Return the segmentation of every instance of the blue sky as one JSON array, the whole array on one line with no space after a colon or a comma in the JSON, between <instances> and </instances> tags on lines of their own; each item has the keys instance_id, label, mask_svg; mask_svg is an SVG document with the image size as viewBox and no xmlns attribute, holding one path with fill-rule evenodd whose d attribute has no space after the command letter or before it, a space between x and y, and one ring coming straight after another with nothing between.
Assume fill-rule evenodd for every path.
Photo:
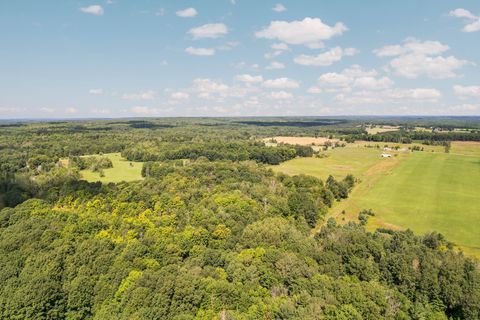
<instances>
[{"instance_id":1,"label":"blue sky","mask_svg":"<svg viewBox=\"0 0 480 320\"><path fill-rule=\"evenodd\" d=\"M0 1L0 118L55 118L163 116L372 115L480 115L480 1L438 0L372 1L264 1L242 0L178 1L129 1L125 0L97 1L18 1Z\"/></svg>"}]
</instances>

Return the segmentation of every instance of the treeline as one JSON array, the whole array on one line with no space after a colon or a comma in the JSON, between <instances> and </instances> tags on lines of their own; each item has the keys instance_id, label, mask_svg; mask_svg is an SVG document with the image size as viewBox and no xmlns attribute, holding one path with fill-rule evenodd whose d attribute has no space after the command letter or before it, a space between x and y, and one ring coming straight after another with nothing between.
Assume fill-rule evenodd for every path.
<instances>
[{"instance_id":1,"label":"treeline","mask_svg":"<svg viewBox=\"0 0 480 320\"><path fill-rule=\"evenodd\" d=\"M311 228L327 206L345 196L341 189L353 186L353 176L340 182L330 177L326 183L314 177L277 175L254 162L212 162L201 159L193 162L173 161L167 164L151 163L145 166L146 180L138 182L105 185L81 183L65 184L55 200L29 200L16 207L0 210L0 318L6 319L342 319L477 319L480 315L480 279L477 264L453 251L450 244L438 234L417 237L410 232L367 233L360 225L337 226L332 220L313 237Z\"/></svg>"},{"instance_id":2,"label":"treeline","mask_svg":"<svg viewBox=\"0 0 480 320\"><path fill-rule=\"evenodd\" d=\"M74 166L81 170L85 169L89 169L93 172L97 172L103 169L112 168L113 164L111 160L107 157L99 155L100 156L93 156L83 157L75 156L68 159L70 163L69 164L70 166Z\"/></svg>"},{"instance_id":3,"label":"treeline","mask_svg":"<svg viewBox=\"0 0 480 320\"><path fill-rule=\"evenodd\" d=\"M350 135L344 138L348 142L352 142L357 140L361 140L377 142L411 143L414 141L435 141L439 142L446 141L480 141L480 132L436 132L414 131L408 131L401 130L397 131L380 133L373 135L366 134L356 135Z\"/></svg>"},{"instance_id":4,"label":"treeline","mask_svg":"<svg viewBox=\"0 0 480 320\"><path fill-rule=\"evenodd\" d=\"M288 145L280 145L277 147L267 147L263 143L255 142L210 142L204 143L196 142L198 143L178 144L161 144L155 147L135 146L126 149L122 151L122 156L131 161L161 161L183 159L190 159L194 160L203 157L211 161L224 160L238 161L253 160L257 162L269 164L277 164L294 158L298 156L305 157L313 156L313 151L310 146Z\"/></svg>"}]
</instances>

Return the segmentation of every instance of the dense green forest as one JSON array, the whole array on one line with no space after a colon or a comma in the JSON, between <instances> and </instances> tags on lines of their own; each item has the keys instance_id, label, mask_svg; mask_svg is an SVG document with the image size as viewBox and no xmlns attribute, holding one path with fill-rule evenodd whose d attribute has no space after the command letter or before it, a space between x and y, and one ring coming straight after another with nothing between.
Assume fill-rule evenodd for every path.
<instances>
[{"instance_id":1,"label":"dense green forest","mask_svg":"<svg viewBox=\"0 0 480 320\"><path fill-rule=\"evenodd\" d=\"M328 208L347 197L357 181L351 174L340 180L330 177L324 181L306 175L290 176L274 172L266 167L297 157L312 157L314 150L307 146L280 145L273 149L258 139L275 135L321 136L352 140L368 137L364 125L378 120L326 119L194 119L67 121L4 124L0 126L0 198L3 208L0 212L0 319L421 319L480 319L480 275L478 262L453 249L452 244L439 233L416 235L409 231L378 230L372 233L364 229L363 222L371 213L361 212L361 222L339 225L333 220L324 221ZM101 184L82 180L79 171L83 169L99 170L112 166L106 158L80 157L119 151L128 161L144 161L141 181ZM421 133L403 129L399 132L378 135L428 141L450 141L442 138L446 133ZM462 119L416 119L415 125L421 121L455 127ZM470 131L461 133L465 140L478 140L478 130L472 126ZM408 119L401 126L414 125Z\"/></svg>"}]
</instances>

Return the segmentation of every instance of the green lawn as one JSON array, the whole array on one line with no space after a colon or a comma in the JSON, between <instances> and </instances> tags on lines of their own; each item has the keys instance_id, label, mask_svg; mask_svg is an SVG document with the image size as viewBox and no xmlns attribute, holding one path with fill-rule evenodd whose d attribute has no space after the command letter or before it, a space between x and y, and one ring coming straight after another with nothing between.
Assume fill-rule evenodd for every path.
<instances>
[{"instance_id":1,"label":"green lawn","mask_svg":"<svg viewBox=\"0 0 480 320\"><path fill-rule=\"evenodd\" d=\"M350 144L346 147L333 149L326 152L329 157L323 158L297 158L271 167L274 171L281 172L292 175L301 174L306 174L325 179L331 174L336 178L343 178L348 174L352 174L357 177L365 173L374 165L382 161L388 161L394 159L382 159L380 156L383 150L374 148L364 148L363 146Z\"/></svg>"},{"instance_id":2,"label":"green lawn","mask_svg":"<svg viewBox=\"0 0 480 320\"><path fill-rule=\"evenodd\" d=\"M143 164L142 162L133 162L126 160L121 157L120 153L111 153L102 155L109 158L112 162L113 166L112 168L104 169L105 177L100 177L100 174L97 172L93 172L89 170L81 170L80 172L84 180L91 182L95 182L99 181L103 183L108 183L112 182L117 183L123 181L129 181L142 180L141 172Z\"/></svg>"}]
</instances>

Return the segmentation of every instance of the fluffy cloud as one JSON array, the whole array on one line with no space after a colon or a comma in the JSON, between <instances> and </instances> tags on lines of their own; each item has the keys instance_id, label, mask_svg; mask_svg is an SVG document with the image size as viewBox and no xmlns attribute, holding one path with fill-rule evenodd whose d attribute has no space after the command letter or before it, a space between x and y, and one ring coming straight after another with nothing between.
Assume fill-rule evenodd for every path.
<instances>
[{"instance_id":1,"label":"fluffy cloud","mask_svg":"<svg viewBox=\"0 0 480 320\"><path fill-rule=\"evenodd\" d=\"M473 14L469 11L465 9L461 8L457 8L457 9L450 11L449 15L460 18L464 18L472 20L479 18Z\"/></svg>"},{"instance_id":2,"label":"fluffy cloud","mask_svg":"<svg viewBox=\"0 0 480 320\"><path fill-rule=\"evenodd\" d=\"M137 93L125 94L122 95L121 99L126 100L153 100L155 97L155 92L150 90L149 91L145 91Z\"/></svg>"},{"instance_id":3,"label":"fluffy cloud","mask_svg":"<svg viewBox=\"0 0 480 320\"><path fill-rule=\"evenodd\" d=\"M354 80L353 85L353 86L357 88L373 90L380 89L384 89L392 86L393 85L393 81L387 77L376 78L374 77L359 77Z\"/></svg>"},{"instance_id":4,"label":"fluffy cloud","mask_svg":"<svg viewBox=\"0 0 480 320\"><path fill-rule=\"evenodd\" d=\"M229 90L229 86L220 82L206 78L198 78L193 80L193 90L197 93L199 98L209 98L213 95L226 96Z\"/></svg>"},{"instance_id":5,"label":"fluffy cloud","mask_svg":"<svg viewBox=\"0 0 480 320\"><path fill-rule=\"evenodd\" d=\"M195 17L198 13L196 9L192 7L190 7L185 9L177 11L176 14L178 17L187 18L191 17Z\"/></svg>"},{"instance_id":6,"label":"fluffy cloud","mask_svg":"<svg viewBox=\"0 0 480 320\"><path fill-rule=\"evenodd\" d=\"M282 4L279 3L275 5L272 9L274 11L279 13L282 12L286 11L286 7Z\"/></svg>"},{"instance_id":7,"label":"fluffy cloud","mask_svg":"<svg viewBox=\"0 0 480 320\"><path fill-rule=\"evenodd\" d=\"M192 46L185 48L185 52L186 52L192 55L203 56L211 56L215 54L215 49L211 48L202 48L190 47Z\"/></svg>"},{"instance_id":8,"label":"fluffy cloud","mask_svg":"<svg viewBox=\"0 0 480 320\"><path fill-rule=\"evenodd\" d=\"M290 89L294 89L300 87L299 82L295 81L295 80L284 77L280 78L267 80L263 83L263 86L267 88L271 88L282 89L286 88Z\"/></svg>"},{"instance_id":9,"label":"fluffy cloud","mask_svg":"<svg viewBox=\"0 0 480 320\"><path fill-rule=\"evenodd\" d=\"M185 92L179 91L175 92L174 92L170 94L171 99L178 100L185 100L189 98L189 94Z\"/></svg>"},{"instance_id":10,"label":"fluffy cloud","mask_svg":"<svg viewBox=\"0 0 480 320\"><path fill-rule=\"evenodd\" d=\"M270 98L278 100L290 99L293 98L293 95L290 93L283 91L279 91L275 92L271 92L269 96Z\"/></svg>"},{"instance_id":11,"label":"fluffy cloud","mask_svg":"<svg viewBox=\"0 0 480 320\"><path fill-rule=\"evenodd\" d=\"M79 8L81 9L79 10L84 13L95 15L99 16L104 14L104 10L102 6L98 5L89 5L91 6Z\"/></svg>"},{"instance_id":12,"label":"fluffy cloud","mask_svg":"<svg viewBox=\"0 0 480 320\"><path fill-rule=\"evenodd\" d=\"M103 89L99 88L93 88L95 89L90 89L89 92L90 95L102 95L103 93Z\"/></svg>"},{"instance_id":13,"label":"fluffy cloud","mask_svg":"<svg viewBox=\"0 0 480 320\"><path fill-rule=\"evenodd\" d=\"M207 24L194 28L191 29L187 32L194 38L192 39L213 38L217 38L225 35L228 34L228 29L226 25L222 23L217 23L213 24Z\"/></svg>"},{"instance_id":14,"label":"fluffy cloud","mask_svg":"<svg viewBox=\"0 0 480 320\"><path fill-rule=\"evenodd\" d=\"M241 82L253 84L254 83L259 83L263 82L263 78L261 75L255 76L254 76L247 74L240 74L242 75L237 75L235 78L236 80Z\"/></svg>"},{"instance_id":15,"label":"fluffy cloud","mask_svg":"<svg viewBox=\"0 0 480 320\"><path fill-rule=\"evenodd\" d=\"M286 66L282 63L276 61L272 61L269 65L264 68L268 70L284 69L285 67Z\"/></svg>"},{"instance_id":16,"label":"fluffy cloud","mask_svg":"<svg viewBox=\"0 0 480 320\"><path fill-rule=\"evenodd\" d=\"M444 57L439 54L449 50L449 47L437 41L425 41L423 42L413 38L407 38L402 45L392 45L374 50L375 54L380 57L394 57L389 63L389 65L397 75L412 79L418 78L420 76L426 76L433 79L443 79L457 76L455 71L468 63L466 60L460 60L453 56Z\"/></svg>"},{"instance_id":17,"label":"fluffy cloud","mask_svg":"<svg viewBox=\"0 0 480 320\"><path fill-rule=\"evenodd\" d=\"M458 8L448 13L452 16L465 19L465 20L469 22L466 24L462 30L465 32L473 32L480 31L480 17L473 14L469 11L465 9L461 8Z\"/></svg>"},{"instance_id":18,"label":"fluffy cloud","mask_svg":"<svg viewBox=\"0 0 480 320\"><path fill-rule=\"evenodd\" d=\"M441 43L437 41L420 41L414 38L407 38L402 45L390 45L377 49L373 51L377 56L382 57L390 57L397 56L405 54L430 55L437 55L449 50L449 46Z\"/></svg>"},{"instance_id":19,"label":"fluffy cloud","mask_svg":"<svg viewBox=\"0 0 480 320\"><path fill-rule=\"evenodd\" d=\"M349 48L343 49L339 47L335 47L323 53L314 56L302 54L294 58L294 62L301 65L308 66L327 66L331 65L335 62L339 61L345 56L353 56L358 51L354 48Z\"/></svg>"},{"instance_id":20,"label":"fluffy cloud","mask_svg":"<svg viewBox=\"0 0 480 320\"><path fill-rule=\"evenodd\" d=\"M318 48L322 46L322 41L328 40L335 36L340 35L349 29L341 22L337 22L333 27L323 23L319 18L308 18L308 17L301 21L294 21L290 22L284 21L272 21L268 27L255 33L256 38L275 39L288 44L297 45L305 45L314 48Z\"/></svg>"},{"instance_id":21,"label":"fluffy cloud","mask_svg":"<svg viewBox=\"0 0 480 320\"><path fill-rule=\"evenodd\" d=\"M436 101L443 96L440 91L436 89L428 88L416 88L414 89L396 89L391 91L387 91L387 96L393 99L410 99L419 100Z\"/></svg>"},{"instance_id":22,"label":"fluffy cloud","mask_svg":"<svg viewBox=\"0 0 480 320\"><path fill-rule=\"evenodd\" d=\"M456 95L463 99L467 98L468 97L473 97L480 98L480 86L468 86L454 85L453 89Z\"/></svg>"},{"instance_id":23,"label":"fluffy cloud","mask_svg":"<svg viewBox=\"0 0 480 320\"><path fill-rule=\"evenodd\" d=\"M359 65L354 65L349 68L344 69L341 73L332 72L323 74L319 77L318 82L320 86L335 87L346 88L350 90L354 88L372 90L380 90L388 88L393 85L393 81L387 77L377 77L379 73L375 70L363 70Z\"/></svg>"}]
</instances>

